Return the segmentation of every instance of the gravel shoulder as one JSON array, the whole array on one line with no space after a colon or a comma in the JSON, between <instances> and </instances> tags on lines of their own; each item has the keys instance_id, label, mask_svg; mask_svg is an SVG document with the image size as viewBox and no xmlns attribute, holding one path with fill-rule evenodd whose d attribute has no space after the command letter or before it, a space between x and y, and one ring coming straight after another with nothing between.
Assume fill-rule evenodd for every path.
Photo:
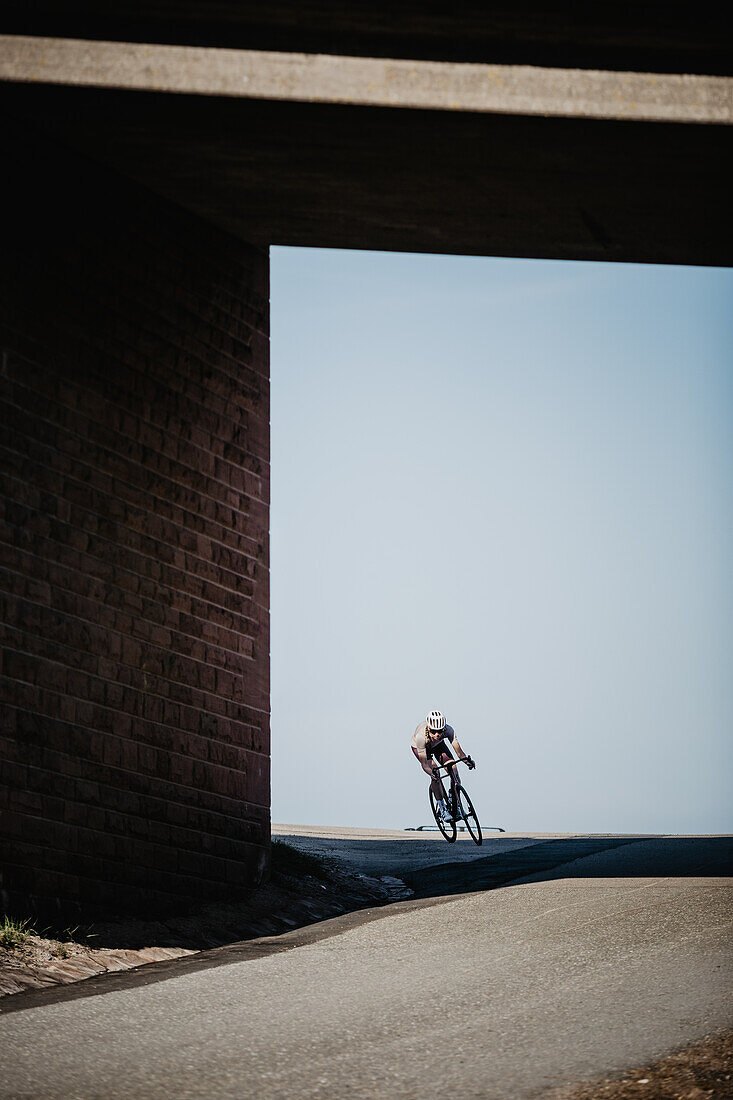
<instances>
[{"instance_id":1,"label":"gravel shoulder","mask_svg":"<svg viewBox=\"0 0 733 1100\"><path fill-rule=\"evenodd\" d=\"M729 1100L733 1094L733 1031L723 1031L682 1049L664 1058L626 1072L622 1075L580 1084L568 1085L543 1093L542 1100Z\"/></svg>"}]
</instances>

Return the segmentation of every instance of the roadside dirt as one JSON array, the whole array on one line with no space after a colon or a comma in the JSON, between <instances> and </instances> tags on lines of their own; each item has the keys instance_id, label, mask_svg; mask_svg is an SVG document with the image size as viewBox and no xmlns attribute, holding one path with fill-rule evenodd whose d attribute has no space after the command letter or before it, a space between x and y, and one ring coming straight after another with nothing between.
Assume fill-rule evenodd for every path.
<instances>
[{"instance_id":1,"label":"roadside dirt","mask_svg":"<svg viewBox=\"0 0 733 1100\"><path fill-rule=\"evenodd\" d=\"M627 1072L621 1077L603 1079L587 1084L567 1085L542 1094L542 1100L730 1100L733 1096L733 1031L726 1031L712 1036L653 1063Z\"/></svg>"},{"instance_id":2,"label":"roadside dirt","mask_svg":"<svg viewBox=\"0 0 733 1100\"><path fill-rule=\"evenodd\" d=\"M31 934L14 950L0 949L0 996L78 981L101 973L128 969L156 961L180 957L202 950L257 937L274 935L343 913L380 904L410 893L398 879L371 877L347 871L334 861L312 860L306 871L289 852L281 852L279 862L284 869L273 871L271 882L254 890L246 900L226 905L211 905L161 921L133 919L99 923L73 930L71 937L54 938L53 933Z\"/></svg>"}]
</instances>

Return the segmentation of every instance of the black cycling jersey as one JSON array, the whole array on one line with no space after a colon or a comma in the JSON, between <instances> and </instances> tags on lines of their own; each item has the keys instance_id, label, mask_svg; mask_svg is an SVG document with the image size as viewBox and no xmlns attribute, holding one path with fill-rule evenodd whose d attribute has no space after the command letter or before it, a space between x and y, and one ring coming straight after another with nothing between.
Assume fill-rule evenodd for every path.
<instances>
[{"instance_id":1,"label":"black cycling jersey","mask_svg":"<svg viewBox=\"0 0 733 1100\"><path fill-rule=\"evenodd\" d=\"M426 743L426 754L428 759L433 758L439 759L443 755L447 755L453 759L453 755L450 749L450 745L453 741L455 735L453 730L446 730L440 741L433 743L434 742ZM449 745L446 741L450 742Z\"/></svg>"}]
</instances>

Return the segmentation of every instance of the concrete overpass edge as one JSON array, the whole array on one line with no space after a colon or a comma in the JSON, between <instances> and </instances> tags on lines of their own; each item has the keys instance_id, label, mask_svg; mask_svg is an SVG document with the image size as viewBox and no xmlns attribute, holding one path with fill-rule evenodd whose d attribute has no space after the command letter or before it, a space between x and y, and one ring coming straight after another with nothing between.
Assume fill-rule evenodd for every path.
<instances>
[{"instance_id":1,"label":"concrete overpass edge","mask_svg":"<svg viewBox=\"0 0 733 1100\"><path fill-rule=\"evenodd\" d=\"M465 112L628 121L715 124L733 124L733 77L689 74L610 71L346 56L29 36L0 35L0 81L50 84L281 101Z\"/></svg>"}]
</instances>

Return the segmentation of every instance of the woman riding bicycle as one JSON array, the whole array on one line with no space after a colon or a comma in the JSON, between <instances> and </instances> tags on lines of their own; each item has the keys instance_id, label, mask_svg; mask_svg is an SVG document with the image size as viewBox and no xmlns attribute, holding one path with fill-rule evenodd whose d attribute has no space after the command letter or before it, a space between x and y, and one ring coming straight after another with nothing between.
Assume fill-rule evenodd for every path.
<instances>
[{"instance_id":1,"label":"woman riding bicycle","mask_svg":"<svg viewBox=\"0 0 733 1100\"><path fill-rule=\"evenodd\" d=\"M431 778L431 789L441 818L445 821L452 821L452 816L442 797L442 789L435 776L434 770L436 765L444 765L449 761L454 759L449 746L455 750L459 759L464 759L470 770L476 766L473 760L463 752L453 728L447 724L445 718L441 712L434 710L416 727L411 744L412 750L424 770Z\"/></svg>"}]
</instances>

